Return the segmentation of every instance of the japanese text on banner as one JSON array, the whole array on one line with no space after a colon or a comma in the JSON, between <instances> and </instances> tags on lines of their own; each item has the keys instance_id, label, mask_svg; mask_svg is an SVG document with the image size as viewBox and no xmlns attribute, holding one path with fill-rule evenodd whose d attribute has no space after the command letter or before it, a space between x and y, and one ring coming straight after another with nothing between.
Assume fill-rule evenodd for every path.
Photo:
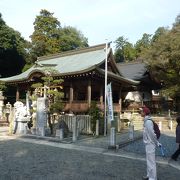
<instances>
[{"instance_id":1,"label":"japanese text on banner","mask_svg":"<svg viewBox=\"0 0 180 180\"><path fill-rule=\"evenodd\" d=\"M107 86L107 98L108 110L108 114L110 121L113 121L114 120L113 109L112 93L112 91L111 84L110 82Z\"/></svg>"}]
</instances>

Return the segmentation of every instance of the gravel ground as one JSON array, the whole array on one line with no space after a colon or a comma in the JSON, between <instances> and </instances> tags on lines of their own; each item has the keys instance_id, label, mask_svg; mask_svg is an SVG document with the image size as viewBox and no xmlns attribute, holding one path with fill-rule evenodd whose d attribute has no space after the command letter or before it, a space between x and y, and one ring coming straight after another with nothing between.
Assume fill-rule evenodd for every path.
<instances>
[{"instance_id":1,"label":"gravel ground","mask_svg":"<svg viewBox=\"0 0 180 180\"><path fill-rule=\"evenodd\" d=\"M177 144L175 142L175 134L171 133L161 134L161 136L159 140L160 143L162 144L165 154L166 157L170 157L175 151L177 148ZM129 152L132 152L140 154L145 154L145 149L142 139L138 140L122 148L122 150ZM161 153L160 148L157 147L156 150L156 154L157 156L161 156Z\"/></svg>"},{"instance_id":2,"label":"gravel ground","mask_svg":"<svg viewBox=\"0 0 180 180\"><path fill-rule=\"evenodd\" d=\"M11 140L0 140L0 180L140 180L143 174L145 173L146 165L145 161L141 161L125 158L114 156L110 156L99 153L92 153L78 150L67 149L50 146L48 144L44 145L24 142L17 139ZM160 180L178 180L179 170L165 165L157 165L158 172L158 176Z\"/></svg>"}]
</instances>

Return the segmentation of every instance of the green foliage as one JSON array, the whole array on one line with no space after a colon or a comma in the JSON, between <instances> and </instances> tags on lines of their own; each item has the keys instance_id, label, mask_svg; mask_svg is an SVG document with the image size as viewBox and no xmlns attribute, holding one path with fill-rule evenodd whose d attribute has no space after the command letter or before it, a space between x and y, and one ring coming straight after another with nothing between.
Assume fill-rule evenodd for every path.
<instances>
[{"instance_id":1,"label":"green foliage","mask_svg":"<svg viewBox=\"0 0 180 180\"><path fill-rule=\"evenodd\" d=\"M100 110L97 106L97 103L96 102L92 102L91 105L91 106L88 113L91 117L91 123L92 127L91 127L93 132L95 132L96 128L96 120L100 120L98 121L102 120L102 115Z\"/></svg>"},{"instance_id":2,"label":"green foliage","mask_svg":"<svg viewBox=\"0 0 180 180\"><path fill-rule=\"evenodd\" d=\"M125 50L128 44L127 40L122 35L115 41L116 45L115 54L115 58L116 62L122 62L132 59L128 57L127 52L133 52L132 57L137 56L133 59L142 59L146 63L150 73L152 74L152 78L157 81L161 82L163 85L163 89L162 91L163 95L169 96L179 101L180 97L180 40L180 13L176 18L174 23L171 29L166 27L159 27L153 35L148 34L144 33L141 39L137 41L134 47L133 51Z\"/></svg>"},{"instance_id":3,"label":"green foliage","mask_svg":"<svg viewBox=\"0 0 180 180\"><path fill-rule=\"evenodd\" d=\"M39 83L35 83L31 85L32 88L37 89L43 87L43 84L38 82Z\"/></svg>"},{"instance_id":4,"label":"green foliage","mask_svg":"<svg viewBox=\"0 0 180 180\"><path fill-rule=\"evenodd\" d=\"M24 72L31 68L33 65L33 64L26 63L22 70L22 72Z\"/></svg>"},{"instance_id":5,"label":"green foliage","mask_svg":"<svg viewBox=\"0 0 180 180\"><path fill-rule=\"evenodd\" d=\"M0 91L2 91L6 90L7 87L6 86L4 82L0 81Z\"/></svg>"},{"instance_id":6,"label":"green foliage","mask_svg":"<svg viewBox=\"0 0 180 180\"><path fill-rule=\"evenodd\" d=\"M135 47L136 53L136 57L139 57L137 58L141 57L141 53L147 49L150 48L151 42L151 37L152 35L144 33L141 39L136 42Z\"/></svg>"},{"instance_id":7,"label":"green foliage","mask_svg":"<svg viewBox=\"0 0 180 180\"><path fill-rule=\"evenodd\" d=\"M48 11L44 9L45 10L41 10L39 15L37 16L36 17L34 24L34 31L32 35L31 34L32 45L30 49L31 55L33 57L37 57L52 54L58 53L64 51L71 50L75 49L79 47L84 47L88 46L87 42L87 38L84 37L82 33L75 28L69 26L62 28L60 25L60 21L56 18L52 15L54 14Z\"/></svg>"},{"instance_id":8,"label":"green foliage","mask_svg":"<svg viewBox=\"0 0 180 180\"><path fill-rule=\"evenodd\" d=\"M40 15L36 16L36 18L34 24L34 31L32 35L31 34L32 46L32 51L35 55L36 57L50 54L57 53L60 51L59 46L59 35L60 23L57 18L53 17L53 13L51 13L46 10L41 10L40 13Z\"/></svg>"},{"instance_id":9,"label":"green foliage","mask_svg":"<svg viewBox=\"0 0 180 180\"><path fill-rule=\"evenodd\" d=\"M163 27L159 27L155 32L152 38L152 43L158 40L162 35L167 33L168 31L168 29Z\"/></svg>"},{"instance_id":10,"label":"green foliage","mask_svg":"<svg viewBox=\"0 0 180 180\"><path fill-rule=\"evenodd\" d=\"M51 97L51 100L53 96L53 102L51 102L49 109L51 113L59 113L63 110L64 106L64 102L63 104L62 99L64 95L64 93L59 91L48 91L48 93Z\"/></svg>"},{"instance_id":11,"label":"green foliage","mask_svg":"<svg viewBox=\"0 0 180 180\"><path fill-rule=\"evenodd\" d=\"M46 87L47 89L47 96L49 100L49 112L52 113L57 113L61 112L64 106L63 102L62 101L63 96L64 98L64 93L61 91L63 87L62 86L61 84L64 82L63 79L55 79L54 76L55 75L57 74L57 71L51 68L45 68L44 70L45 76L41 77L42 83L33 83L31 87L36 89L39 90L41 89L39 88Z\"/></svg>"},{"instance_id":12,"label":"green foliage","mask_svg":"<svg viewBox=\"0 0 180 180\"><path fill-rule=\"evenodd\" d=\"M60 30L60 47L61 51L66 51L76 49L80 47L86 47L88 46L88 42L87 38L85 38L83 34L75 28L70 26L66 26Z\"/></svg>"},{"instance_id":13,"label":"green foliage","mask_svg":"<svg viewBox=\"0 0 180 180\"><path fill-rule=\"evenodd\" d=\"M129 43L123 36L120 36L115 42L116 44L115 55L114 55L116 63L117 62L126 62L134 60L136 55L135 48L134 50L133 44Z\"/></svg>"},{"instance_id":14,"label":"green foliage","mask_svg":"<svg viewBox=\"0 0 180 180\"><path fill-rule=\"evenodd\" d=\"M3 77L7 77L15 75L25 71L32 66L39 56L44 56L52 54L59 53L63 51L73 50L82 47L88 47L88 41L86 37L80 31L75 28L70 26L66 26L62 28L59 20L52 15L54 14L44 9L41 10L39 15L36 16L34 23L34 31L31 36L31 42L26 41L22 38L20 33L7 26L5 22L2 18L0 13L0 64L1 62L0 71L0 75Z\"/></svg>"},{"instance_id":15,"label":"green foliage","mask_svg":"<svg viewBox=\"0 0 180 180\"><path fill-rule=\"evenodd\" d=\"M143 57L147 62L151 71L153 72L154 77L156 77L163 82L164 86L164 93L167 94L172 97L180 97L180 50L180 24L178 20L173 26L172 29L168 30L166 29L159 34L155 41L153 41L150 47L143 52Z\"/></svg>"},{"instance_id":16,"label":"green foliage","mask_svg":"<svg viewBox=\"0 0 180 180\"><path fill-rule=\"evenodd\" d=\"M26 41L22 38L20 33L7 26L0 14L0 64L1 64L0 68L1 76L4 77L15 75L21 72L22 69L25 64L26 52L25 48L26 44Z\"/></svg>"},{"instance_id":17,"label":"green foliage","mask_svg":"<svg viewBox=\"0 0 180 180\"><path fill-rule=\"evenodd\" d=\"M116 49L114 55L115 61L118 63L124 62L124 58L123 51L120 49Z\"/></svg>"}]
</instances>

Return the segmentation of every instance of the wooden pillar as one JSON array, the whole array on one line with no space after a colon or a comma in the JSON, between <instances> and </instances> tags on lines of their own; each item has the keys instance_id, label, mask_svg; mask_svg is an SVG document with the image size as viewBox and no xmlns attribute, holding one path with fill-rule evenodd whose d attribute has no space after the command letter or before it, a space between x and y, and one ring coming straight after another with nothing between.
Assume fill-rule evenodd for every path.
<instances>
[{"instance_id":1,"label":"wooden pillar","mask_svg":"<svg viewBox=\"0 0 180 180\"><path fill-rule=\"evenodd\" d=\"M16 101L20 100L19 99L19 87L17 85L16 94Z\"/></svg>"},{"instance_id":2,"label":"wooden pillar","mask_svg":"<svg viewBox=\"0 0 180 180\"><path fill-rule=\"evenodd\" d=\"M121 113L122 109L122 87L120 87L119 94L119 113Z\"/></svg>"},{"instance_id":3,"label":"wooden pillar","mask_svg":"<svg viewBox=\"0 0 180 180\"><path fill-rule=\"evenodd\" d=\"M103 107L103 88L104 88L101 84L100 91L100 105L102 109Z\"/></svg>"},{"instance_id":4,"label":"wooden pillar","mask_svg":"<svg viewBox=\"0 0 180 180\"><path fill-rule=\"evenodd\" d=\"M122 128L123 130L124 124L121 120L122 106L122 87L120 87L119 92L119 116L117 126L118 126L117 129L119 133L121 130Z\"/></svg>"},{"instance_id":5,"label":"wooden pillar","mask_svg":"<svg viewBox=\"0 0 180 180\"><path fill-rule=\"evenodd\" d=\"M88 97L88 107L90 107L91 103L91 80L89 78L88 82L88 86L87 90L88 92L87 91Z\"/></svg>"},{"instance_id":6,"label":"wooden pillar","mask_svg":"<svg viewBox=\"0 0 180 180\"><path fill-rule=\"evenodd\" d=\"M70 92L69 101L70 105L73 101L73 98L74 94L73 96L74 92L73 86L71 81L70 88Z\"/></svg>"}]
</instances>

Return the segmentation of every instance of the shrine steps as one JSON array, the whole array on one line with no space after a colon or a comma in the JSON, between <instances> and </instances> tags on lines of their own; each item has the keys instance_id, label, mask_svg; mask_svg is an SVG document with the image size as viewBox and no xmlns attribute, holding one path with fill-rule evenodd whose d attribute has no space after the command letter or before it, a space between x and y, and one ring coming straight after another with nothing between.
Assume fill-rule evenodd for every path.
<instances>
[{"instance_id":1,"label":"shrine steps","mask_svg":"<svg viewBox=\"0 0 180 180\"><path fill-rule=\"evenodd\" d=\"M6 121L2 121L1 119L0 123L0 127L10 126L8 125L10 124Z\"/></svg>"}]
</instances>

